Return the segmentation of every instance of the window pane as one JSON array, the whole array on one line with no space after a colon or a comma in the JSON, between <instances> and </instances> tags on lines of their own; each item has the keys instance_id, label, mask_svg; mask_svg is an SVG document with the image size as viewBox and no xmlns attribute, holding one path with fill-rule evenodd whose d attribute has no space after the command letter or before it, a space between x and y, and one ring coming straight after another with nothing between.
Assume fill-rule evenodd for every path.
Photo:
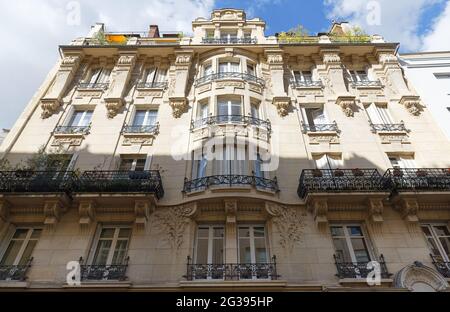
<instances>
[{"instance_id":1,"label":"window pane","mask_svg":"<svg viewBox=\"0 0 450 312\"><path fill-rule=\"evenodd\" d=\"M433 239L435 238L428 238L427 241L428 247L433 255L434 256L438 258L438 260L440 260L442 261L443 259L438 248L435 240Z\"/></svg>"},{"instance_id":2,"label":"window pane","mask_svg":"<svg viewBox=\"0 0 450 312\"><path fill-rule=\"evenodd\" d=\"M116 244L116 246L111 264L116 265L118 265L123 264L126 256L126 253L128 244L128 240L118 240Z\"/></svg>"},{"instance_id":3,"label":"window pane","mask_svg":"<svg viewBox=\"0 0 450 312\"><path fill-rule=\"evenodd\" d=\"M146 159L138 159L136 163L135 171L144 171L146 162Z\"/></svg>"},{"instance_id":4,"label":"window pane","mask_svg":"<svg viewBox=\"0 0 450 312\"><path fill-rule=\"evenodd\" d=\"M120 228L119 236L117 237L122 238L129 238L131 234L131 229L127 228L122 228L121 230Z\"/></svg>"},{"instance_id":5,"label":"window pane","mask_svg":"<svg viewBox=\"0 0 450 312\"><path fill-rule=\"evenodd\" d=\"M196 264L208 264L208 240L206 239L198 239L197 244Z\"/></svg>"},{"instance_id":6,"label":"window pane","mask_svg":"<svg viewBox=\"0 0 450 312\"><path fill-rule=\"evenodd\" d=\"M434 229L435 231L437 236L450 236L450 233L447 227L445 226L435 226Z\"/></svg>"},{"instance_id":7,"label":"window pane","mask_svg":"<svg viewBox=\"0 0 450 312\"><path fill-rule=\"evenodd\" d=\"M73 114L73 115L69 124L69 126L79 126L81 120L84 112L82 111L75 111Z\"/></svg>"},{"instance_id":8,"label":"window pane","mask_svg":"<svg viewBox=\"0 0 450 312\"><path fill-rule=\"evenodd\" d=\"M208 238L209 236L209 229L208 227L206 228L199 228L198 230L198 234L197 234L199 238Z\"/></svg>"},{"instance_id":9,"label":"window pane","mask_svg":"<svg viewBox=\"0 0 450 312\"><path fill-rule=\"evenodd\" d=\"M265 231L264 227L255 227L254 230L254 237L265 237Z\"/></svg>"},{"instance_id":10,"label":"window pane","mask_svg":"<svg viewBox=\"0 0 450 312\"><path fill-rule=\"evenodd\" d=\"M450 238L441 238L439 239L442 246L447 256L450 256Z\"/></svg>"},{"instance_id":11,"label":"window pane","mask_svg":"<svg viewBox=\"0 0 450 312\"><path fill-rule=\"evenodd\" d=\"M212 74L212 65L206 65L204 68L204 76L207 76Z\"/></svg>"},{"instance_id":12,"label":"window pane","mask_svg":"<svg viewBox=\"0 0 450 312\"><path fill-rule=\"evenodd\" d=\"M247 65L247 73L251 75L255 76L255 69L253 65Z\"/></svg>"},{"instance_id":13,"label":"window pane","mask_svg":"<svg viewBox=\"0 0 450 312\"><path fill-rule=\"evenodd\" d=\"M344 231L342 227L331 227L331 232L332 236L344 236Z\"/></svg>"},{"instance_id":14,"label":"window pane","mask_svg":"<svg viewBox=\"0 0 450 312\"><path fill-rule=\"evenodd\" d=\"M362 227L357 226L353 226L351 227L347 227L349 235L352 236L363 236L363 234L361 228Z\"/></svg>"},{"instance_id":15,"label":"window pane","mask_svg":"<svg viewBox=\"0 0 450 312\"><path fill-rule=\"evenodd\" d=\"M24 241L20 240L13 240L15 241L11 241L6 251L0 264L3 265L14 265L14 263L21 248Z\"/></svg>"},{"instance_id":16,"label":"window pane","mask_svg":"<svg viewBox=\"0 0 450 312\"><path fill-rule=\"evenodd\" d=\"M255 255L256 263L266 263L267 261L267 254L265 240L264 238L257 238L259 239L255 239Z\"/></svg>"},{"instance_id":17,"label":"window pane","mask_svg":"<svg viewBox=\"0 0 450 312\"><path fill-rule=\"evenodd\" d=\"M215 228L213 229L214 233L213 236L216 238L223 238L224 236L224 229L222 228Z\"/></svg>"},{"instance_id":18,"label":"window pane","mask_svg":"<svg viewBox=\"0 0 450 312\"><path fill-rule=\"evenodd\" d=\"M222 72L227 72L229 71L228 67L228 63L220 63L219 66L219 72L224 73Z\"/></svg>"},{"instance_id":19,"label":"window pane","mask_svg":"<svg viewBox=\"0 0 450 312\"><path fill-rule=\"evenodd\" d=\"M244 264L247 263L251 263L251 254L250 241L251 240L243 238L245 239L240 239L239 242L240 263Z\"/></svg>"},{"instance_id":20,"label":"window pane","mask_svg":"<svg viewBox=\"0 0 450 312\"><path fill-rule=\"evenodd\" d=\"M86 111L84 117L79 123L78 126L80 126L84 127L88 126L91 121L93 113L92 111Z\"/></svg>"},{"instance_id":21,"label":"window pane","mask_svg":"<svg viewBox=\"0 0 450 312\"><path fill-rule=\"evenodd\" d=\"M100 240L98 243L97 249L94 258L93 264L96 265L106 265L108 257L112 242L111 240Z\"/></svg>"},{"instance_id":22,"label":"window pane","mask_svg":"<svg viewBox=\"0 0 450 312\"><path fill-rule=\"evenodd\" d=\"M113 228L103 228L100 237L101 239L110 238L112 239L114 237L115 229Z\"/></svg>"},{"instance_id":23,"label":"window pane","mask_svg":"<svg viewBox=\"0 0 450 312\"><path fill-rule=\"evenodd\" d=\"M302 73L304 74L303 75L304 81L309 82L313 81L312 80L312 73L310 71L306 71Z\"/></svg>"},{"instance_id":24,"label":"window pane","mask_svg":"<svg viewBox=\"0 0 450 312\"><path fill-rule=\"evenodd\" d=\"M239 230L239 238L249 238L250 236L250 232L248 227L240 227Z\"/></svg>"},{"instance_id":25,"label":"window pane","mask_svg":"<svg viewBox=\"0 0 450 312\"><path fill-rule=\"evenodd\" d=\"M233 72L240 72L240 63L232 62L230 65L230 71Z\"/></svg>"},{"instance_id":26,"label":"window pane","mask_svg":"<svg viewBox=\"0 0 450 312\"><path fill-rule=\"evenodd\" d=\"M16 239L25 239L27 235L29 230L27 229L17 229L14 234L13 238Z\"/></svg>"},{"instance_id":27,"label":"window pane","mask_svg":"<svg viewBox=\"0 0 450 312\"><path fill-rule=\"evenodd\" d=\"M147 72L146 80L144 80L148 83L152 83L154 81L156 69L154 68L149 68Z\"/></svg>"},{"instance_id":28,"label":"window pane","mask_svg":"<svg viewBox=\"0 0 450 312\"><path fill-rule=\"evenodd\" d=\"M150 110L149 112L148 110L148 115L146 125L155 125L157 121L158 110Z\"/></svg>"},{"instance_id":29,"label":"window pane","mask_svg":"<svg viewBox=\"0 0 450 312\"><path fill-rule=\"evenodd\" d=\"M140 110L138 111L136 111L133 123L133 125L137 126L141 126L144 125L145 118L146 114L146 111Z\"/></svg>"},{"instance_id":30,"label":"window pane","mask_svg":"<svg viewBox=\"0 0 450 312\"><path fill-rule=\"evenodd\" d=\"M219 264L223 263L223 248L224 243L223 239L214 239L213 242L212 258L213 264Z\"/></svg>"},{"instance_id":31,"label":"window pane","mask_svg":"<svg viewBox=\"0 0 450 312\"><path fill-rule=\"evenodd\" d=\"M130 171L132 168L133 163L133 159L122 159L121 162L119 170L122 171Z\"/></svg>"},{"instance_id":32,"label":"window pane","mask_svg":"<svg viewBox=\"0 0 450 312\"><path fill-rule=\"evenodd\" d=\"M240 101L235 100L231 102L231 114L234 115L240 116L241 114L241 105Z\"/></svg>"},{"instance_id":33,"label":"window pane","mask_svg":"<svg viewBox=\"0 0 450 312\"><path fill-rule=\"evenodd\" d=\"M369 262L370 260L369 253L368 255L367 247L363 238L354 239L356 238L352 239L351 240L356 259L357 262Z\"/></svg>"},{"instance_id":34,"label":"window pane","mask_svg":"<svg viewBox=\"0 0 450 312\"><path fill-rule=\"evenodd\" d=\"M22 256L20 260L19 265L24 265L28 263L32 256L32 253L38 241L36 240L30 240L27 245Z\"/></svg>"},{"instance_id":35,"label":"window pane","mask_svg":"<svg viewBox=\"0 0 450 312\"><path fill-rule=\"evenodd\" d=\"M336 252L336 256L339 262L352 262L352 259L350 255L350 251L349 250L345 239L343 238L334 238L333 241L335 248Z\"/></svg>"},{"instance_id":36,"label":"window pane","mask_svg":"<svg viewBox=\"0 0 450 312\"><path fill-rule=\"evenodd\" d=\"M423 232L425 235L425 236L430 237L433 235L431 233L428 226L423 226L421 227Z\"/></svg>"},{"instance_id":37,"label":"window pane","mask_svg":"<svg viewBox=\"0 0 450 312\"><path fill-rule=\"evenodd\" d=\"M40 229L34 229L31 236L31 239L39 239L42 232L42 230Z\"/></svg>"}]
</instances>

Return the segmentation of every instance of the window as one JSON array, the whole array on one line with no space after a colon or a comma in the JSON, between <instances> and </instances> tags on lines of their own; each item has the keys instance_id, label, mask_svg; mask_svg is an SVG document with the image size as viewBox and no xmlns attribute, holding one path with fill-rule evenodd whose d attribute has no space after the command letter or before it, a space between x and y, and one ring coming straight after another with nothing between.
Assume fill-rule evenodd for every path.
<instances>
[{"instance_id":1,"label":"window","mask_svg":"<svg viewBox=\"0 0 450 312\"><path fill-rule=\"evenodd\" d=\"M449 228L445 225L437 225L425 224L421 226L421 227L424 234L427 240L427 243L432 255L434 256L437 261L450 262L450 233Z\"/></svg>"},{"instance_id":2,"label":"window","mask_svg":"<svg viewBox=\"0 0 450 312\"><path fill-rule=\"evenodd\" d=\"M240 121L241 119L241 114L242 116L241 109L242 104L241 102L241 98L225 98L219 97L218 100L218 107L217 112L218 110L219 121L225 122L226 120L227 122Z\"/></svg>"},{"instance_id":3,"label":"window","mask_svg":"<svg viewBox=\"0 0 450 312\"><path fill-rule=\"evenodd\" d=\"M109 77L111 73L111 69L103 68L96 68L92 70L91 76L89 80L89 83L92 84L107 83L109 81Z\"/></svg>"},{"instance_id":4,"label":"window","mask_svg":"<svg viewBox=\"0 0 450 312\"><path fill-rule=\"evenodd\" d=\"M211 39L215 38L215 31L213 30L206 30L206 38Z\"/></svg>"},{"instance_id":5,"label":"window","mask_svg":"<svg viewBox=\"0 0 450 312\"><path fill-rule=\"evenodd\" d=\"M416 168L416 165L413 156L389 156L389 159L393 168L396 169L409 169Z\"/></svg>"},{"instance_id":6,"label":"window","mask_svg":"<svg viewBox=\"0 0 450 312\"><path fill-rule=\"evenodd\" d=\"M209 103L207 102L202 102L204 103L199 103L198 112L197 110L197 115L199 120L202 119L208 118L209 114Z\"/></svg>"},{"instance_id":7,"label":"window","mask_svg":"<svg viewBox=\"0 0 450 312\"><path fill-rule=\"evenodd\" d=\"M304 115L304 119L308 125L313 127L317 125L324 125L329 123L324 111L323 107L319 107L321 108L304 108L303 111Z\"/></svg>"},{"instance_id":8,"label":"window","mask_svg":"<svg viewBox=\"0 0 450 312\"><path fill-rule=\"evenodd\" d=\"M353 70L349 71L349 74L352 79L353 82L362 82L369 81L369 78L367 72L363 70L355 71L356 70Z\"/></svg>"},{"instance_id":9,"label":"window","mask_svg":"<svg viewBox=\"0 0 450 312\"><path fill-rule=\"evenodd\" d=\"M313 78L312 73L311 71L293 71L293 75L296 82L301 83L309 83L313 81L312 78Z\"/></svg>"},{"instance_id":10,"label":"window","mask_svg":"<svg viewBox=\"0 0 450 312\"><path fill-rule=\"evenodd\" d=\"M365 109L368 116L372 124L385 124L383 125L393 124L392 119L389 112L387 108L387 106L378 105L374 103L373 103L366 107Z\"/></svg>"},{"instance_id":11,"label":"window","mask_svg":"<svg viewBox=\"0 0 450 312\"><path fill-rule=\"evenodd\" d=\"M255 65L251 64L247 64L247 74L254 76L256 76Z\"/></svg>"},{"instance_id":12,"label":"window","mask_svg":"<svg viewBox=\"0 0 450 312\"><path fill-rule=\"evenodd\" d=\"M206 171L208 163L208 161L206 156L207 155L202 152L200 156L199 154L194 161L193 176L194 179L200 179L205 177L206 175Z\"/></svg>"},{"instance_id":13,"label":"window","mask_svg":"<svg viewBox=\"0 0 450 312\"><path fill-rule=\"evenodd\" d=\"M238 231L239 255L239 260L241 264L251 264L268 263L268 256L267 252L266 243L265 226L239 226Z\"/></svg>"},{"instance_id":14,"label":"window","mask_svg":"<svg viewBox=\"0 0 450 312\"><path fill-rule=\"evenodd\" d=\"M331 226L331 233L336 253L336 257L339 262L350 263L366 263L371 261L368 246L361 226L355 225L345 225L341 226Z\"/></svg>"},{"instance_id":15,"label":"window","mask_svg":"<svg viewBox=\"0 0 450 312\"><path fill-rule=\"evenodd\" d=\"M262 178L266 178L266 171L262 171L262 166L264 163L260 153L257 153L256 158L256 159L254 162L254 173L255 177Z\"/></svg>"},{"instance_id":16,"label":"window","mask_svg":"<svg viewBox=\"0 0 450 312\"><path fill-rule=\"evenodd\" d=\"M156 125L157 118L158 112L157 110L137 110L135 113L133 122L133 126L151 126Z\"/></svg>"},{"instance_id":17,"label":"window","mask_svg":"<svg viewBox=\"0 0 450 312\"><path fill-rule=\"evenodd\" d=\"M195 252L195 262L198 264L220 264L224 263L224 246L225 242L224 237L225 231L223 226L211 226L205 225L203 226L199 226L197 230L197 238Z\"/></svg>"},{"instance_id":18,"label":"window","mask_svg":"<svg viewBox=\"0 0 450 312\"><path fill-rule=\"evenodd\" d=\"M127 254L129 242L131 234L131 228L127 227L105 227L107 226L101 228L95 248L94 247L95 252L93 256L92 263L94 265L119 265L123 264Z\"/></svg>"},{"instance_id":19,"label":"window","mask_svg":"<svg viewBox=\"0 0 450 312\"><path fill-rule=\"evenodd\" d=\"M220 62L219 65L219 71L220 73L224 73L231 72L236 73L240 72L240 63L236 61L229 61L227 62Z\"/></svg>"},{"instance_id":20,"label":"window","mask_svg":"<svg viewBox=\"0 0 450 312\"><path fill-rule=\"evenodd\" d=\"M223 151L217 151L218 153L222 152L222 156L221 159L215 159L215 173L218 175L240 175L244 176L248 175L247 145L243 144L225 144L221 147Z\"/></svg>"},{"instance_id":21,"label":"window","mask_svg":"<svg viewBox=\"0 0 450 312\"><path fill-rule=\"evenodd\" d=\"M326 170L330 170L335 169L342 168L343 164L343 163L342 159L340 155L338 155L322 154L324 155L316 156L315 159L317 169Z\"/></svg>"},{"instance_id":22,"label":"window","mask_svg":"<svg viewBox=\"0 0 450 312\"><path fill-rule=\"evenodd\" d=\"M1 259L0 265L9 266L16 266L25 265L28 263L32 256L33 251L39 239L43 229L31 228L18 228L13 235L6 250Z\"/></svg>"},{"instance_id":23,"label":"window","mask_svg":"<svg viewBox=\"0 0 450 312\"><path fill-rule=\"evenodd\" d=\"M237 32L222 32L221 35L221 39L226 42L230 42L228 43L235 41L237 38Z\"/></svg>"},{"instance_id":24,"label":"window","mask_svg":"<svg viewBox=\"0 0 450 312\"><path fill-rule=\"evenodd\" d=\"M69 122L68 126L73 127L88 127L90 123L92 118L93 112L92 110L77 110L75 111L74 111L69 121Z\"/></svg>"},{"instance_id":25,"label":"window","mask_svg":"<svg viewBox=\"0 0 450 312\"><path fill-rule=\"evenodd\" d=\"M251 117L256 118L254 119L258 119L260 118L260 114L259 107L260 109L259 103L252 103L251 106Z\"/></svg>"},{"instance_id":26,"label":"window","mask_svg":"<svg viewBox=\"0 0 450 312\"><path fill-rule=\"evenodd\" d=\"M144 82L148 84L161 83L166 81L167 71L166 69L157 68L153 67L149 67L151 68L146 69L144 76Z\"/></svg>"},{"instance_id":27,"label":"window","mask_svg":"<svg viewBox=\"0 0 450 312\"><path fill-rule=\"evenodd\" d=\"M208 64L204 66L204 72L203 74L205 77L210 75L213 74L213 68L211 64Z\"/></svg>"},{"instance_id":28,"label":"window","mask_svg":"<svg viewBox=\"0 0 450 312\"><path fill-rule=\"evenodd\" d=\"M147 167L149 167L149 161L144 157L123 157L121 160L119 171L142 171L147 170Z\"/></svg>"}]
</instances>

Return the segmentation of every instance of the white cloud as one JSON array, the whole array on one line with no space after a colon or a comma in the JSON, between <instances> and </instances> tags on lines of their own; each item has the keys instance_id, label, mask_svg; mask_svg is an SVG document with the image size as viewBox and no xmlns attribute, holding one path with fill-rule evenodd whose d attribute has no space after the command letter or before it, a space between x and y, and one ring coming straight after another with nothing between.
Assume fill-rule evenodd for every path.
<instances>
[{"instance_id":1,"label":"white cloud","mask_svg":"<svg viewBox=\"0 0 450 312\"><path fill-rule=\"evenodd\" d=\"M444 11L435 21L430 32L426 34L423 40L423 49L426 51L446 51L450 50L450 34L449 36L450 28L450 1L449 1Z\"/></svg>"},{"instance_id":2,"label":"white cloud","mask_svg":"<svg viewBox=\"0 0 450 312\"><path fill-rule=\"evenodd\" d=\"M332 19L345 20L361 26L369 33L383 35L387 40L391 41L400 42L403 50L408 50L414 51L422 49L422 39L419 27L420 19L425 10L430 6L446 0L380 0L376 1L356 0L324 0L325 5L330 9L328 17ZM368 15L374 12L372 8L368 8L369 4L379 4L380 9L380 25L375 25L368 23L368 19L374 21L373 16Z\"/></svg>"},{"instance_id":3,"label":"white cloud","mask_svg":"<svg viewBox=\"0 0 450 312\"><path fill-rule=\"evenodd\" d=\"M2 100L0 104L0 128L11 127L58 58L58 45L68 43L74 38L83 36L89 32L90 26L98 22L105 22L108 30L113 31L145 31L150 24L158 24L162 30L191 32L191 21L200 16L208 18L216 0L138 0L118 1L98 0L94 1L84 0L75 1L67 0L19 0L17 1L0 1L0 19L3 25L0 29L0 37L3 43L0 52L0 84L2 92ZM68 14L72 13L67 6L71 2L80 4L81 14L80 25L72 26L67 23Z\"/></svg>"}]
</instances>

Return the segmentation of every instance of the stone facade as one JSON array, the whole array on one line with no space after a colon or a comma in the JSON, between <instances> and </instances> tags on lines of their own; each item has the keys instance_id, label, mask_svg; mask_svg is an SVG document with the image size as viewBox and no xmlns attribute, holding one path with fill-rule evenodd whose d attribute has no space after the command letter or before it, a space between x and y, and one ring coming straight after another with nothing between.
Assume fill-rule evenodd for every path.
<instances>
[{"instance_id":1,"label":"stone facade","mask_svg":"<svg viewBox=\"0 0 450 312\"><path fill-rule=\"evenodd\" d=\"M450 215L449 156L450 143L440 131L425 104L406 82L396 56L397 45L384 42L378 35L363 43L342 44L331 36L305 38L309 43L285 43L264 35L265 23L258 19L247 20L243 10L215 10L210 18L193 21L194 36L190 38L153 38L130 36L123 45L95 46L96 31L103 31L102 24L94 27L89 37L75 40L71 45L61 47L63 56L1 146L0 154L14 166L27 159L42 147L49 153L61 153L72 157L63 174L54 172L44 176L25 170L4 172L0 188L0 260L10 255L0 272L0 288L41 289L101 289L162 290L225 289L330 291L349 290L449 290L444 261L439 274L429 255L431 251L423 231L430 229L436 239L437 231L449 227ZM372 260L381 263L383 272L379 285L369 286L365 277L366 264ZM261 170L261 158L234 159L228 155L251 151L255 145L258 155L270 154L270 170ZM371 106L390 111L391 122L372 120ZM27 279L11 278L11 270L27 263L30 257L34 258L25 272ZM216 154L226 155L224 161L202 160L211 141ZM23 249L8 248L15 239L34 248L28 256ZM69 282L77 279L77 261L81 258L81 285ZM396 167L405 159L414 165ZM432 171L417 168L438 168Z\"/></svg>"}]
</instances>

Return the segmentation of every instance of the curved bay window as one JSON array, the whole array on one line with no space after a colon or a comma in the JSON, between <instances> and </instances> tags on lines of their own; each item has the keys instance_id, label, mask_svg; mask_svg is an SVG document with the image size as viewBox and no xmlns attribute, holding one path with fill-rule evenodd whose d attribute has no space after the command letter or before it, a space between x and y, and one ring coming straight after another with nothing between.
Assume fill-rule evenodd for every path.
<instances>
[{"instance_id":1,"label":"curved bay window","mask_svg":"<svg viewBox=\"0 0 450 312\"><path fill-rule=\"evenodd\" d=\"M218 122L242 122L242 97L220 97L220 95L217 99L217 112Z\"/></svg>"}]
</instances>

